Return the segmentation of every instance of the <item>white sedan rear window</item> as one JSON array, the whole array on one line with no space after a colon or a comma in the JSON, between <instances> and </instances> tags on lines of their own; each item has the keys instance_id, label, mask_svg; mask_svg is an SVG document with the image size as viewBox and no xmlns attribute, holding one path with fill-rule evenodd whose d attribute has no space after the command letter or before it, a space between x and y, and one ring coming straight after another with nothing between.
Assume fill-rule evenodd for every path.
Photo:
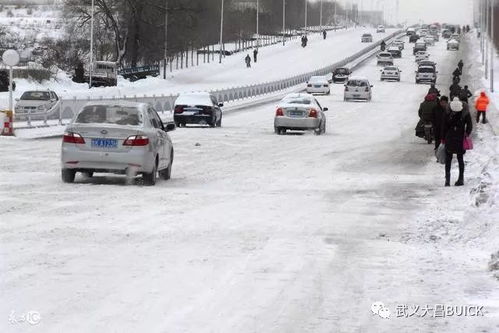
<instances>
[{"instance_id":1,"label":"white sedan rear window","mask_svg":"<svg viewBox=\"0 0 499 333\"><path fill-rule=\"evenodd\" d=\"M142 112L138 108L132 107L113 106L103 105L94 105L90 106L86 106L79 114L75 122L76 123L82 123L113 124L129 126L139 126L143 124L143 119Z\"/></svg>"}]
</instances>

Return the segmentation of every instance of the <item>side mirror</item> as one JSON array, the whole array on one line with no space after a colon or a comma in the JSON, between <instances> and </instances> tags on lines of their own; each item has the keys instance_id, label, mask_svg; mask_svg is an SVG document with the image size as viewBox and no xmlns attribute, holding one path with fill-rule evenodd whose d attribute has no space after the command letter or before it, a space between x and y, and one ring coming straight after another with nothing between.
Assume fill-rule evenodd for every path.
<instances>
[{"instance_id":1,"label":"side mirror","mask_svg":"<svg viewBox=\"0 0 499 333\"><path fill-rule=\"evenodd\" d=\"M329 110L327 107L324 107L323 110L325 112Z\"/></svg>"},{"instance_id":2,"label":"side mirror","mask_svg":"<svg viewBox=\"0 0 499 333\"><path fill-rule=\"evenodd\" d=\"M16 98L15 101L18 102L21 100L18 98Z\"/></svg>"},{"instance_id":3,"label":"side mirror","mask_svg":"<svg viewBox=\"0 0 499 333\"><path fill-rule=\"evenodd\" d=\"M370 85L371 88L375 87L373 86L375 85Z\"/></svg>"},{"instance_id":4,"label":"side mirror","mask_svg":"<svg viewBox=\"0 0 499 333\"><path fill-rule=\"evenodd\" d=\"M175 130L176 129L176 125L173 123L167 123L165 129L166 132L170 132Z\"/></svg>"},{"instance_id":5,"label":"side mirror","mask_svg":"<svg viewBox=\"0 0 499 333\"><path fill-rule=\"evenodd\" d=\"M224 103L219 103L218 105L219 107L223 107L224 105Z\"/></svg>"}]
</instances>

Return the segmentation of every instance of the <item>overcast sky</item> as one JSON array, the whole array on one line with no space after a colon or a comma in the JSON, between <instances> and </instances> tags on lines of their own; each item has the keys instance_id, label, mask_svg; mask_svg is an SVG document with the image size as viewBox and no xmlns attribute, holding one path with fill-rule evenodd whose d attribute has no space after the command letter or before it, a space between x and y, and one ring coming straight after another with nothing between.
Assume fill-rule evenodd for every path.
<instances>
[{"instance_id":1,"label":"overcast sky","mask_svg":"<svg viewBox=\"0 0 499 333\"><path fill-rule=\"evenodd\" d=\"M467 24L471 24L473 19L473 0L399 0L400 6L400 21L408 20L408 23L418 23L420 19L426 22L438 22ZM349 4L352 2L367 10L374 8L381 8L385 4L388 19L394 16L397 0L339 0L340 2Z\"/></svg>"}]
</instances>

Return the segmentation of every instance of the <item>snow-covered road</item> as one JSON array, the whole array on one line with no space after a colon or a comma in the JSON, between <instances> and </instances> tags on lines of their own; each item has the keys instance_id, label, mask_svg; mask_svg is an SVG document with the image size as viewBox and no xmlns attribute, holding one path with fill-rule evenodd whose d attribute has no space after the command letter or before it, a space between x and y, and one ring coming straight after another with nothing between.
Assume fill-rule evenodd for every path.
<instances>
[{"instance_id":1,"label":"snow-covered road","mask_svg":"<svg viewBox=\"0 0 499 333\"><path fill-rule=\"evenodd\" d=\"M373 103L343 103L342 86L335 86L331 96L318 97L328 109L328 135L273 135L273 103L225 115L223 129L191 128L178 130L172 134L176 149L173 179L153 187L128 186L121 177L79 178L76 185L63 185L59 178L60 139L28 140L2 138L2 159L0 163L0 332L414 332L497 332L499 287L475 261L489 255L435 239L424 222L440 213L459 222L470 187L443 189L443 168L434 161L432 148L413 136L413 129L417 121L417 108L429 86L414 85L414 63L410 43L397 63L403 70L401 83L379 82L379 69L372 60L356 72L375 82ZM396 318L396 305L486 305L487 316L476 318ZM460 54L446 52L443 41L429 51L438 64L443 91ZM10 312L39 311L43 320L35 326L8 323ZM370 308L374 301L383 301L393 314L388 321L372 315Z\"/></svg>"}]
</instances>

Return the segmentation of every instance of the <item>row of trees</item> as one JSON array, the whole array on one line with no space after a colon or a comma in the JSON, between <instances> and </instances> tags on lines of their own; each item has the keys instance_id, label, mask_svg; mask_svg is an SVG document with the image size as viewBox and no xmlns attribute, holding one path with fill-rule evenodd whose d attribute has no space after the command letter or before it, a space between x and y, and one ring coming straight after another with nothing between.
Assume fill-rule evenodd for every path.
<instances>
[{"instance_id":1,"label":"row of trees","mask_svg":"<svg viewBox=\"0 0 499 333\"><path fill-rule=\"evenodd\" d=\"M168 11L168 54L170 55L192 48L199 48L219 42L221 0L95 0L95 36L96 58L100 60L112 60L124 65L135 66L141 64L158 62L164 58L165 30L165 15ZM91 15L91 0L66 0L64 4L68 39L59 42L59 57L68 59L68 66L74 66L74 61L83 61L88 53L88 45ZM251 38L256 31L256 6L248 5L248 1L243 3L239 0L225 0L224 29L224 41L234 41ZM260 34L279 34L282 29L282 0L260 0ZM286 29L295 29L304 26L305 1L301 0L286 0ZM336 5L331 1L323 0L323 23L332 23L335 12L340 16L344 13L340 5ZM308 25L319 25L319 16L320 6L319 2L308 2ZM57 49L57 45L51 45Z\"/></svg>"}]
</instances>

